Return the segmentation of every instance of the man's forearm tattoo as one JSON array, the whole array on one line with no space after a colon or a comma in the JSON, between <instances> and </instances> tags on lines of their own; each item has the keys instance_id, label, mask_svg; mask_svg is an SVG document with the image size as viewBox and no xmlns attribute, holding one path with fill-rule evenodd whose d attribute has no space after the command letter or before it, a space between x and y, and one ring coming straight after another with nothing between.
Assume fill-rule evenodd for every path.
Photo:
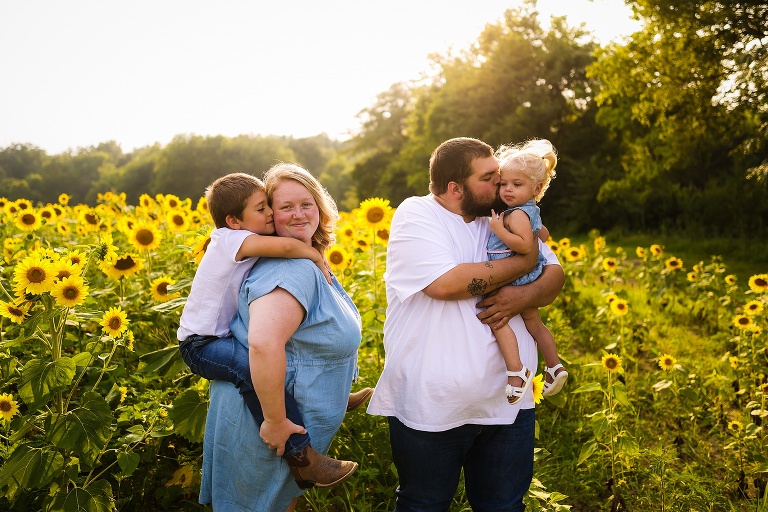
<instances>
[{"instance_id":1,"label":"man's forearm tattoo","mask_svg":"<svg viewBox=\"0 0 768 512\"><path fill-rule=\"evenodd\" d=\"M485 294L488 284L485 280L474 278L468 286L467 290L471 295L475 296L479 296Z\"/></svg>"}]
</instances>

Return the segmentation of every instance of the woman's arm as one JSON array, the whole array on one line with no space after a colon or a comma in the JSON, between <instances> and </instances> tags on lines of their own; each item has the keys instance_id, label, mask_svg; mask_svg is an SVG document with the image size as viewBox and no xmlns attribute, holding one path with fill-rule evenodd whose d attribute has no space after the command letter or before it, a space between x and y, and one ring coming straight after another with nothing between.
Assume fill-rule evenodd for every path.
<instances>
[{"instance_id":1,"label":"woman's arm","mask_svg":"<svg viewBox=\"0 0 768 512\"><path fill-rule=\"evenodd\" d=\"M305 315L303 307L293 295L281 288L275 288L273 291L252 301L249 306L250 318L248 330L249 360L253 385L261 404L265 419L260 430L261 438L269 445L270 449L276 449L278 457L283 454L286 440L293 433L304 432L303 428L287 419L284 400L285 394L286 360L285 345L301 323Z\"/></svg>"},{"instance_id":2,"label":"woman's arm","mask_svg":"<svg viewBox=\"0 0 768 512\"><path fill-rule=\"evenodd\" d=\"M477 315L478 319L496 329L508 323L510 319L526 309L543 307L552 303L555 299L565 283L564 273L560 265L545 265L541 275L534 281L526 285L514 286L507 286L488 296L478 303L477 307L488 308Z\"/></svg>"}]
</instances>

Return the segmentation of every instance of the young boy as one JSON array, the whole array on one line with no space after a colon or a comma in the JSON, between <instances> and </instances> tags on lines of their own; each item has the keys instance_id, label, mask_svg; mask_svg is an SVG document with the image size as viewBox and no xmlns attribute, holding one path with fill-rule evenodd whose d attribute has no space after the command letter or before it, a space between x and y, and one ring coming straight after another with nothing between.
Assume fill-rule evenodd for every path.
<instances>
[{"instance_id":1,"label":"young boy","mask_svg":"<svg viewBox=\"0 0 768 512\"><path fill-rule=\"evenodd\" d=\"M323 255L312 247L295 239L273 236L275 229L263 182L257 178L244 173L232 173L216 180L206 189L206 199L216 227L193 280L192 287L182 314L177 334L181 356L192 372L210 380L216 379L231 382L238 387L249 410L260 426L265 419L251 380L247 349L231 335L229 325L237 310L238 295L243 281L258 257L307 258L315 263L330 284L330 273ZM288 440L283 455L289 462L302 466L302 478L319 487L329 487L348 477L358 467L355 462L334 460L313 450L296 402L293 396L285 393L286 417L298 426ZM372 392L370 387L350 395L347 409L351 410L364 402ZM293 460L306 447L308 457L299 461Z\"/></svg>"}]
</instances>

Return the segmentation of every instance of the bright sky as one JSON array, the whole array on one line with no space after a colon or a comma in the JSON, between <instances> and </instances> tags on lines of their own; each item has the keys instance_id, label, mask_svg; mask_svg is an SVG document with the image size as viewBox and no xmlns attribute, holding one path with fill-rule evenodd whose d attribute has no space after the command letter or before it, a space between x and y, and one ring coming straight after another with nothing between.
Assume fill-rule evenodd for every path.
<instances>
[{"instance_id":1,"label":"bright sky","mask_svg":"<svg viewBox=\"0 0 768 512\"><path fill-rule=\"evenodd\" d=\"M29 0L0 2L0 59L4 72L0 84L0 149L14 143L31 143L53 154L114 139L126 152L157 142L165 145L177 134L237 136L243 134L310 136L323 133L340 138L357 126L356 115L396 82L416 79L428 66L428 55L464 48L475 41L486 24L497 21L508 7L519 4L519 0L390 0L386 1L354 0ZM639 29L622 0L539 0L540 20L546 25L551 14L565 15L572 26L582 22L604 43Z\"/></svg>"}]
</instances>

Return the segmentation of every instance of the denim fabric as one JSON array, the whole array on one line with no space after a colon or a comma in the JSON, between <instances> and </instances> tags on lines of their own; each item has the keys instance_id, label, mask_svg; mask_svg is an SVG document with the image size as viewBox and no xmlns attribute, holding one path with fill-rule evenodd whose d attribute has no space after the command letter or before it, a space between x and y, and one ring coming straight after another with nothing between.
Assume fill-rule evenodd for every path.
<instances>
[{"instance_id":1,"label":"denim fabric","mask_svg":"<svg viewBox=\"0 0 768 512\"><path fill-rule=\"evenodd\" d=\"M457 488L462 468L464 469L466 495L474 512L517 512L525 510L523 499L527 492L533 476L533 462L535 409L522 409L513 425L465 425L441 432L428 432L411 429L393 417L388 417L393 460L399 476L399 485L396 491L396 512L448 512Z\"/></svg>"},{"instance_id":2,"label":"denim fabric","mask_svg":"<svg viewBox=\"0 0 768 512\"><path fill-rule=\"evenodd\" d=\"M209 380L221 380L229 382L237 386L246 405L259 426L264 422L263 412L257 396L253 389L248 358L248 350L233 337L220 338L208 336L193 335L180 342L179 348L183 359L192 372ZM287 439L283 457L289 457L298 453L312 442L308 433L306 434L293 434ZM297 425L304 426L303 419L300 413L295 398L286 391L285 398L286 417Z\"/></svg>"}]
</instances>

